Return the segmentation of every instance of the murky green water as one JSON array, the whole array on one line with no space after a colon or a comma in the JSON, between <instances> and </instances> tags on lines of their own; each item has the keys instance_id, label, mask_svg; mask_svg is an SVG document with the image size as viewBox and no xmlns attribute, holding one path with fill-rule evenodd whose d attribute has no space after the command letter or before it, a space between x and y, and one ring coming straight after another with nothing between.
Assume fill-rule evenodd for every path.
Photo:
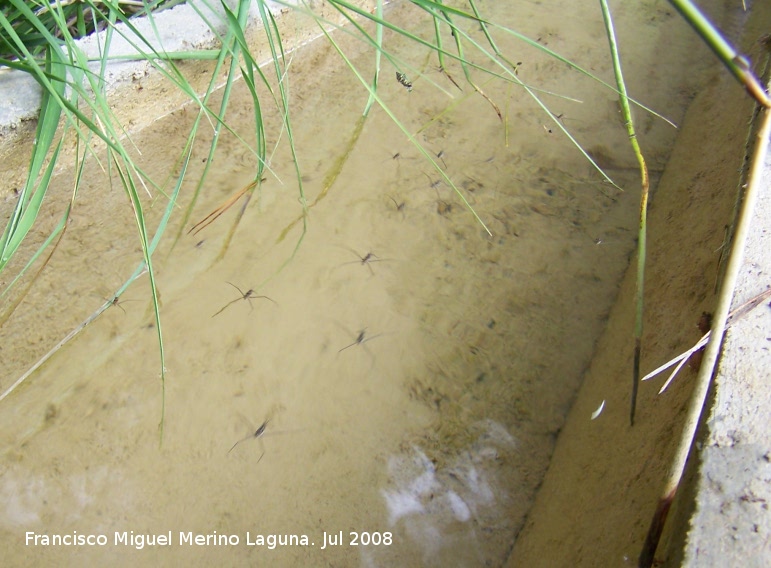
<instances>
[{"instance_id":1,"label":"murky green water","mask_svg":"<svg viewBox=\"0 0 771 568\"><path fill-rule=\"evenodd\" d=\"M238 205L196 236L184 235L172 251L168 246L157 258L167 361L165 438L158 448L161 395L158 349L144 276L121 298L123 311L112 307L1 404L3 542L13 564L41 563L351 565L497 565L505 560L531 502L634 245L638 178L612 92L501 34L500 45L520 65L521 80L583 100L582 104L544 94L544 101L626 192L610 188L520 88L474 75L502 115L463 82L459 67L450 68L463 92L435 70L436 61L390 35L386 45L403 60L414 89L407 91L386 64L379 94L461 190L492 233L490 237L456 195L380 109L373 111L334 184L325 192L325 180L346 150L367 95L324 42L293 53L289 76L293 124L308 202L307 230L293 260L282 269L302 235L299 189L275 112L266 115L272 171L250 203L230 245L221 257ZM105 300L140 260L125 196L94 167L60 251L3 331L3 389ZM598 10L556 5L525 6L495 17L611 81ZM697 79L668 80L687 60L646 65L661 55L641 50L628 64L632 92L677 120ZM225 135L194 217L199 220L254 178L255 158L231 136ZM185 108L135 136L144 168L161 179L172 170L195 111ZM654 4L619 10L619 33L648 49L648 33L671 25L671 15ZM676 131L638 111L641 138L655 183ZM26 533L108 535L106 546L26 546ZM231 121L247 141L255 140L244 85L233 98ZM357 44L337 35L368 78L372 59ZM401 3L387 14L397 22L415 22L416 8ZM290 545L260 544L259 535L306 535ZM138 547L137 535L169 535L172 544ZM194 158L190 188L204 164L205 142ZM209 536L209 546L180 543L189 533ZM685 59L688 45L677 41L669 47ZM351 533L360 533L360 546L351 545ZM268 419L260 438L249 438ZM240 298L251 288L260 298ZM213 544L228 535L232 544Z\"/></svg>"}]
</instances>

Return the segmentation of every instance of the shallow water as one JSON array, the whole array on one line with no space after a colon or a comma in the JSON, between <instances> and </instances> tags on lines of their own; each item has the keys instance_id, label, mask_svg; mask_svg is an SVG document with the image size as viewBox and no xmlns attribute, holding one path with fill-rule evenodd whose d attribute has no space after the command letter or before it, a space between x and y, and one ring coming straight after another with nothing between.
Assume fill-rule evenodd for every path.
<instances>
[{"instance_id":1,"label":"shallow water","mask_svg":"<svg viewBox=\"0 0 771 568\"><path fill-rule=\"evenodd\" d=\"M373 110L334 184L325 192L326 180L349 143L367 95L326 44L315 44L293 54L290 81L293 126L309 209L306 233L292 261L285 265L301 236L299 189L275 112L266 117L272 172L252 199L228 249L222 248L239 204L195 237L184 234L173 249L167 245L157 257L167 372L163 445L158 447L161 394L158 348L143 276L121 297L123 311L111 307L1 404L2 494L6 507L1 533L13 563L149 562L156 565L269 562L280 565L497 565L504 561L528 510L635 243L638 175L618 114L614 93L503 36L500 47L519 62L521 80L585 100L580 104L549 96L544 101L626 192L609 187L521 89L478 77L481 88L500 106L504 120L463 82L463 93L433 69L425 54L390 36L388 46L403 59L414 89L408 93L385 65L379 93L459 188L492 233L490 237L456 195L380 109ZM93 167L61 249L3 330L3 389L103 302L140 261L130 213L120 188L109 189L104 174ZM599 13L542 4L495 17L611 80ZM641 50L627 68L633 94L677 120L703 66L687 59L688 41L673 39L668 48L680 57L648 67L660 54ZM255 158L231 136L225 135L194 217L199 220L254 177ZM195 111L186 107L134 136L146 170L161 179L172 170ZM645 47L645 34L677 27L670 14L653 3L617 14L619 35ZM654 185L663 168L676 131L636 111ZM58 547L24 546L24 532L108 535L108 546ZM241 84L231 103L231 121L248 141L254 138L247 92ZM114 545L114 534L172 534L171 546ZM238 536L239 544L199 546L180 544L180 533ZM305 535L314 546L249 545L268 534ZM350 532L389 533L391 544L351 546ZM371 61L355 43L339 38L369 77ZM397 23L414 19L415 8L399 4L388 13ZM202 141L193 160L190 189L202 169L206 146ZM344 545L322 548L325 533L335 536L342 530ZM673 84L667 77L688 67L692 74ZM240 299L235 287L271 298ZM268 419L262 437L249 438ZM450 68L460 84L461 69Z\"/></svg>"}]
</instances>

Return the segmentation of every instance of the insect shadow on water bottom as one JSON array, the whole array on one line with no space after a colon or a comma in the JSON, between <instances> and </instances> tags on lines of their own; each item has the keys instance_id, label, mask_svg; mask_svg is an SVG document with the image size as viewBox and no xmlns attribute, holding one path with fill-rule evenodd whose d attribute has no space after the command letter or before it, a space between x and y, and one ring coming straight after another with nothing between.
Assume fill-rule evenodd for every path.
<instances>
[{"instance_id":1,"label":"insect shadow on water bottom","mask_svg":"<svg viewBox=\"0 0 771 568\"><path fill-rule=\"evenodd\" d=\"M427 173L423 172L429 182L429 187L435 191L437 197L436 204L436 210L439 215L446 216L452 211L452 204L442 199L440 195L438 187L445 183L442 179L434 180Z\"/></svg>"},{"instance_id":2,"label":"insect shadow on water bottom","mask_svg":"<svg viewBox=\"0 0 771 568\"><path fill-rule=\"evenodd\" d=\"M388 196L389 199L393 204L396 212L400 212L402 213L402 217L404 217L404 210L406 205L406 201L402 200L401 201L397 201L397 199L392 196Z\"/></svg>"}]
</instances>

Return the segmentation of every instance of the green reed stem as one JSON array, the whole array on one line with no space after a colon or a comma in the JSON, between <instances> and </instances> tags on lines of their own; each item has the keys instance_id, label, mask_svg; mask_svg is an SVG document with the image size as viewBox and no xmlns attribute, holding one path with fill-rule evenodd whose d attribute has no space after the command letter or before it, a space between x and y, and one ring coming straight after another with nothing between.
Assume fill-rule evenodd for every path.
<instances>
[{"instance_id":1,"label":"green reed stem","mask_svg":"<svg viewBox=\"0 0 771 568\"><path fill-rule=\"evenodd\" d=\"M671 4L679 11L681 15L694 29L703 40L712 50L724 65L758 102L765 107L771 107L771 102L761 84L752 72L747 58L736 51L723 36L722 34L708 19L691 0L670 0Z\"/></svg>"},{"instance_id":2,"label":"green reed stem","mask_svg":"<svg viewBox=\"0 0 771 568\"><path fill-rule=\"evenodd\" d=\"M649 192L649 179L647 166L637 139L624 80L611 16L606 0L600 0L604 20L612 58L615 77L620 95L620 103L631 146L638 161L641 178L641 196L639 218L638 239L637 277L635 308L636 313L634 333L635 342L633 372L633 380L630 411L630 425L634 424L637 394L640 376L641 342L643 329L644 279L646 252L647 220L647 208Z\"/></svg>"}]
</instances>

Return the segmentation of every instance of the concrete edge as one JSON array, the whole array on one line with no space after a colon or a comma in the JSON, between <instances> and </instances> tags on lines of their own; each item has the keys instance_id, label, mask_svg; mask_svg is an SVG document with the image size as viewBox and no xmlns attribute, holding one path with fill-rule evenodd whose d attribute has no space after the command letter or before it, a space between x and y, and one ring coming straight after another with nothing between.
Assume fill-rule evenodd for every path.
<instances>
[{"instance_id":1,"label":"concrete edge","mask_svg":"<svg viewBox=\"0 0 771 568\"><path fill-rule=\"evenodd\" d=\"M228 28L222 3L209 0L187 0L187 4L183 4L155 13L152 22L146 17L137 18L131 22L158 52L189 51L211 49L219 44L218 35L223 35ZM25 73L0 67L0 100L6 101L0 108L0 140L13 135L23 122L35 120L39 112L41 100L41 87L32 77ZM120 106L133 107L130 98L140 105L142 97L134 97L139 82L156 78L160 73L144 60L130 61L113 61L108 64L105 74L107 94L117 94L121 105L115 106L118 119L125 123L137 119L133 114L122 115ZM299 0L287 0L281 3L268 0L266 3L279 28L286 52L290 52L321 35L319 28L307 18L292 17L295 11L288 4L300 5ZM262 30L263 24L257 7L251 3L247 26L248 40L261 61L269 61L270 57ZM140 54L135 45L144 45L125 24L119 23L115 28L110 50L111 55L122 56ZM78 45L89 58L99 58L105 31L78 40ZM343 18L339 13L320 2L319 13L335 24L343 23ZM352 0L353 4L368 10L374 9L374 0ZM238 0L226 0L232 10L237 8ZM180 67L196 67L196 62L181 62ZM199 91L206 86L191 80L191 84ZM98 72L100 63L95 61L91 66L92 71ZM175 97L175 105L181 102Z\"/></svg>"},{"instance_id":2,"label":"concrete edge","mask_svg":"<svg viewBox=\"0 0 771 568\"><path fill-rule=\"evenodd\" d=\"M722 352L702 419L701 427L674 506L672 525L661 555L667 557L667 564L681 566L716 566L720 565L771 566L771 516L767 513L771 499L771 437L768 432L771 421L771 305L767 297L756 308L732 322L725 335ZM750 232L743 254L743 261L732 303L732 310L771 288L771 196L771 150L758 158L764 161L757 201L751 215Z\"/></svg>"},{"instance_id":3,"label":"concrete edge","mask_svg":"<svg viewBox=\"0 0 771 568\"><path fill-rule=\"evenodd\" d=\"M192 103L188 94L174 85L146 60L111 62L106 71L106 98L113 116L114 125L130 136L171 113ZM0 199L14 199L25 182L41 98L41 87L28 74L3 68L0 72L0 99L6 104L0 105L0 156L8 182L0 188ZM140 17L132 24L141 30L150 30L147 35L156 39L156 50L175 51L210 48L218 44L217 36L205 20L219 21L220 31L225 24L221 13L203 12L205 19L192 7L220 3L209 0L192 0L189 5L183 5L155 14L155 28L166 31L157 37L150 22ZM301 3L297 0L286 0L282 2L268 2L275 24L282 39L286 54L322 35L319 25L305 14L288 6L290 2ZM213 60L185 60L175 62L175 66L185 77L193 91L202 96L212 81ZM246 39L255 61L266 62L271 61L271 53L259 14L252 5L246 32ZM329 22L329 27L344 24L345 17L325 2L310 2L313 12ZM103 33L80 40L84 50L91 55L97 53ZM130 54L135 51L128 40L113 43L114 53ZM352 4L370 12L374 11L376 0L351 0ZM78 145L70 143L64 145L60 158L62 164ZM227 81L226 68L214 79L218 88ZM227 0L229 5L237 4L238 0Z\"/></svg>"},{"instance_id":4,"label":"concrete edge","mask_svg":"<svg viewBox=\"0 0 771 568\"><path fill-rule=\"evenodd\" d=\"M771 391L771 304L767 298L752 311L731 323L727 329L698 432L665 529L657 557L664 558L667 566L771 566L771 516L767 513L771 500ZM747 238L731 305L731 311L771 287L771 153L769 149L765 154L754 158L764 162ZM755 42L771 24L771 5L756 3L745 33L746 42ZM752 156L758 143L753 131L747 156ZM750 170L754 164L746 163Z\"/></svg>"},{"instance_id":5,"label":"concrete edge","mask_svg":"<svg viewBox=\"0 0 771 568\"><path fill-rule=\"evenodd\" d=\"M224 10L220 4L217 11L212 11L204 0L190 0L188 4L181 4L153 15L155 25L146 17L133 19L132 23L141 34L150 41L153 49L168 52L212 48L217 42L215 32L221 34L226 28ZM0 70L0 92L6 103L0 109L0 129L15 129L21 121L35 119L40 109L42 88L29 74L4 68ZM105 76L107 92L114 91L146 71L146 62L139 61L114 61L109 63ZM110 53L115 56L140 55L135 46L141 46L142 42L135 33L124 24L118 23L112 36ZM102 32L81 39L76 42L88 58L97 58L106 35ZM249 16L250 27L259 22L259 17L253 8ZM99 63L95 62L89 66L92 71L99 72Z\"/></svg>"}]
</instances>

